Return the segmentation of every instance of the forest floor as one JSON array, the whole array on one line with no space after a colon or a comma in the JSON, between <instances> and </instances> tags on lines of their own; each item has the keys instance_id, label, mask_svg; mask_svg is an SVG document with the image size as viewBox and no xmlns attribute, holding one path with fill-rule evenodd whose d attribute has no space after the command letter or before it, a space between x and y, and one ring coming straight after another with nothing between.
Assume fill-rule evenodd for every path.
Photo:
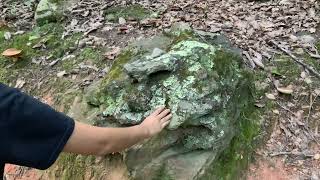
<instances>
[{"instance_id":1,"label":"forest floor","mask_svg":"<svg viewBox=\"0 0 320 180\"><path fill-rule=\"evenodd\" d=\"M151 2L147 1L119 1L73 0L71 5L66 9L66 13L61 21L39 27L35 25L34 16L37 0L18 1L2 0L0 4L0 52L13 47L23 52L18 62L13 62L11 58L0 56L0 81L34 96L61 111L65 112L72 102L60 102L61 97L88 86L106 75L113 61L124 47L133 40L142 39L167 30L175 23L184 22L196 29L225 34L233 44L243 50L244 64L254 72L257 92L256 99L256 107L265 111L263 116L265 129L260 135L265 139L255 152L254 159L250 165L247 174L247 179L252 180L305 179L316 180L320 179L320 136L319 132L320 120L320 74L320 68L319 41L320 29L318 25L320 21L320 4L314 0L282 0L249 2L241 0L211 0L207 1L195 0L159 0ZM35 171L29 168L6 165L6 179L43 179Z\"/></svg>"}]
</instances>

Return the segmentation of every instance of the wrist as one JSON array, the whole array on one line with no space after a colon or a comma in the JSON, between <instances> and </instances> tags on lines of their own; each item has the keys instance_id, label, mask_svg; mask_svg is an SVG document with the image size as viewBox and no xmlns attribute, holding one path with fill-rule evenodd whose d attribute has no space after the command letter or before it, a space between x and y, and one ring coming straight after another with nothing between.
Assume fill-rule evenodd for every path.
<instances>
[{"instance_id":1,"label":"wrist","mask_svg":"<svg viewBox=\"0 0 320 180\"><path fill-rule=\"evenodd\" d=\"M151 136L149 130L146 128L141 124L139 125L137 125L138 131L140 133L141 133L142 138L145 139L150 137Z\"/></svg>"}]
</instances>

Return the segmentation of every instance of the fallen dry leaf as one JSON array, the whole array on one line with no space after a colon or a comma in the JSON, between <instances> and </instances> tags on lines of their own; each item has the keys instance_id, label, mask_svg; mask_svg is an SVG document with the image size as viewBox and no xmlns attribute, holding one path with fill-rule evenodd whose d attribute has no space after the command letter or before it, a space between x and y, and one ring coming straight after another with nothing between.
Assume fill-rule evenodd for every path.
<instances>
[{"instance_id":1,"label":"fallen dry leaf","mask_svg":"<svg viewBox=\"0 0 320 180\"><path fill-rule=\"evenodd\" d=\"M17 79L16 83L15 88L19 88L19 89L23 87L24 86L26 82L25 81L21 79Z\"/></svg>"},{"instance_id":2,"label":"fallen dry leaf","mask_svg":"<svg viewBox=\"0 0 320 180\"><path fill-rule=\"evenodd\" d=\"M293 93L293 89L292 86L287 86L289 87L277 87L277 89L280 93L287 94L292 94Z\"/></svg>"},{"instance_id":3,"label":"fallen dry leaf","mask_svg":"<svg viewBox=\"0 0 320 180\"><path fill-rule=\"evenodd\" d=\"M0 20L0 28L6 28L8 26L6 21L2 20Z\"/></svg>"},{"instance_id":4,"label":"fallen dry leaf","mask_svg":"<svg viewBox=\"0 0 320 180\"><path fill-rule=\"evenodd\" d=\"M316 31L316 29L314 28L310 28L309 31L311 33L315 33Z\"/></svg>"},{"instance_id":5,"label":"fallen dry leaf","mask_svg":"<svg viewBox=\"0 0 320 180\"><path fill-rule=\"evenodd\" d=\"M265 104L261 103L255 103L255 106L259 108L261 108L265 107Z\"/></svg>"},{"instance_id":6,"label":"fallen dry leaf","mask_svg":"<svg viewBox=\"0 0 320 180\"><path fill-rule=\"evenodd\" d=\"M314 91L316 95L320 95L320 89L315 89Z\"/></svg>"},{"instance_id":7,"label":"fallen dry leaf","mask_svg":"<svg viewBox=\"0 0 320 180\"><path fill-rule=\"evenodd\" d=\"M301 78L304 79L308 76L306 72L304 71L302 71L300 75Z\"/></svg>"},{"instance_id":8,"label":"fallen dry leaf","mask_svg":"<svg viewBox=\"0 0 320 180\"><path fill-rule=\"evenodd\" d=\"M57 77L61 78L62 77L67 74L65 70L63 71L61 71L57 73Z\"/></svg>"},{"instance_id":9,"label":"fallen dry leaf","mask_svg":"<svg viewBox=\"0 0 320 180\"><path fill-rule=\"evenodd\" d=\"M279 115L280 114L279 110L275 109L273 111L274 114L278 114Z\"/></svg>"},{"instance_id":10,"label":"fallen dry leaf","mask_svg":"<svg viewBox=\"0 0 320 180\"><path fill-rule=\"evenodd\" d=\"M114 60L119 54L120 52L120 48L119 47L115 47L110 51L105 53L104 55L106 58L106 59L110 60Z\"/></svg>"},{"instance_id":11,"label":"fallen dry leaf","mask_svg":"<svg viewBox=\"0 0 320 180\"><path fill-rule=\"evenodd\" d=\"M266 92L266 97L271 100L275 100L277 98L272 94L267 94Z\"/></svg>"},{"instance_id":12,"label":"fallen dry leaf","mask_svg":"<svg viewBox=\"0 0 320 180\"><path fill-rule=\"evenodd\" d=\"M254 56L251 58L256 65L261 68L264 69L264 64L262 62L262 55L259 53L253 50L251 50L251 51Z\"/></svg>"},{"instance_id":13,"label":"fallen dry leaf","mask_svg":"<svg viewBox=\"0 0 320 180\"><path fill-rule=\"evenodd\" d=\"M249 52L245 51L243 51L243 55L245 55L245 56L249 62L249 63L252 68L256 68L254 67L256 66L254 62L249 54Z\"/></svg>"}]
</instances>

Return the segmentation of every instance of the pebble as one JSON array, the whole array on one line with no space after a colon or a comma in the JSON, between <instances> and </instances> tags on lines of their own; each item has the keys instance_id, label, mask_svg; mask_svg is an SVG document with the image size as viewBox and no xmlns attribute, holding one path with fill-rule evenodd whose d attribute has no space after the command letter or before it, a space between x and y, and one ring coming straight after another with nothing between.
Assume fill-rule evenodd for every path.
<instances>
[{"instance_id":1,"label":"pebble","mask_svg":"<svg viewBox=\"0 0 320 180\"><path fill-rule=\"evenodd\" d=\"M122 17L120 17L119 20L118 20L120 25L122 25L126 23L126 20Z\"/></svg>"}]
</instances>

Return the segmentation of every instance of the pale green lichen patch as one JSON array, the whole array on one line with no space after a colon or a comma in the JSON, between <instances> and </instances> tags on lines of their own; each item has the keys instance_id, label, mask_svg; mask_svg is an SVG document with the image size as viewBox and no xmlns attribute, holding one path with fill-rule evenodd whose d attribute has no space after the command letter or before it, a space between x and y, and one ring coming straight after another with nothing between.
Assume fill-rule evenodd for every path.
<instances>
[{"instance_id":1,"label":"pale green lichen patch","mask_svg":"<svg viewBox=\"0 0 320 180\"><path fill-rule=\"evenodd\" d=\"M172 52L172 54L175 54L181 56L190 56L193 52L194 48L202 48L206 50L208 50L208 54L213 55L215 54L216 49L217 48L211 45L207 44L198 41L194 41L189 40L185 41L180 42L176 45L172 47L172 50L177 50Z\"/></svg>"}]
</instances>

